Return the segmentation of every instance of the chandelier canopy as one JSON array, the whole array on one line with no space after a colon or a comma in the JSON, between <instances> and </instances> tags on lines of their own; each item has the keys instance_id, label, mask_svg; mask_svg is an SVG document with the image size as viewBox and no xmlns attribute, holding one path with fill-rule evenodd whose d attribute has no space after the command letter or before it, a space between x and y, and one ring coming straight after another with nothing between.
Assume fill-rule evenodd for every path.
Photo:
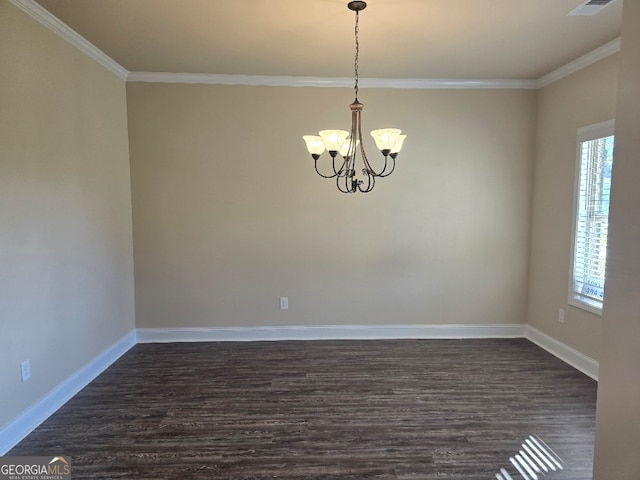
<instances>
[{"instance_id":1,"label":"chandelier canopy","mask_svg":"<svg viewBox=\"0 0 640 480\"><path fill-rule=\"evenodd\" d=\"M367 5L365 1L352 1L347 4L349 9L355 12L355 44L354 81L355 100L349 107L352 113L351 132L343 130L323 130L319 132L319 136L309 135L302 136L313 159L316 172L323 178L335 178L337 187L342 193L368 193L374 188L376 178L389 176L395 170L395 161L403 145L406 135L401 134L401 130L396 128L385 128L371 131L371 135L384 158L383 168L376 170L372 167L367 158L364 147L361 129L361 116L363 104L358 101L358 88L359 78L358 74L359 40L359 12L365 9ZM318 167L318 160L326 149L331 159L332 172L326 174L321 172ZM358 152L361 159L361 166L356 163ZM358 177L356 172L361 167L362 177Z\"/></svg>"}]
</instances>

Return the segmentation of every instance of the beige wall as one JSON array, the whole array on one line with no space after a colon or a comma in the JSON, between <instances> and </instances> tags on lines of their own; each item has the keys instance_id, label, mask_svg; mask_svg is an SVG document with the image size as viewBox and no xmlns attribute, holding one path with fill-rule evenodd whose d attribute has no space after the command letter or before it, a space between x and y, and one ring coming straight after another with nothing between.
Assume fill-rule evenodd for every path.
<instances>
[{"instance_id":1,"label":"beige wall","mask_svg":"<svg viewBox=\"0 0 640 480\"><path fill-rule=\"evenodd\" d=\"M0 428L134 328L132 241L125 86L123 82L63 40L35 22L4 0L0 0L0 370ZM21 380L20 362L31 359L32 378L24 384Z\"/></svg>"},{"instance_id":2,"label":"beige wall","mask_svg":"<svg viewBox=\"0 0 640 480\"><path fill-rule=\"evenodd\" d=\"M567 304L570 271L575 173L577 153L577 128L615 118L615 112L619 55L614 55L544 88L539 92L531 244L528 323L539 330L597 360L599 356L599 346L602 323L602 317ZM559 309L565 309L565 323L559 323L558 318Z\"/></svg>"},{"instance_id":3,"label":"beige wall","mask_svg":"<svg viewBox=\"0 0 640 480\"><path fill-rule=\"evenodd\" d=\"M362 90L364 131L397 124L409 135L394 175L380 181L369 195L347 195L337 192L333 181L317 177L301 137L327 127L348 128L351 89L331 89L127 83L136 269L136 321L138 327L180 327L407 324L501 324L526 322L528 242L536 92L517 90ZM379 159L372 140L366 132L368 157ZM279 311L278 297L289 296L290 310Z\"/></svg>"},{"instance_id":4,"label":"beige wall","mask_svg":"<svg viewBox=\"0 0 640 480\"><path fill-rule=\"evenodd\" d=\"M640 189L638 185L640 177L640 48L640 2L625 1L623 16L620 80L617 108L615 150L610 211L607 276L603 321L602 350L597 412L594 480L637 480L640 476L640 336Z\"/></svg>"}]
</instances>

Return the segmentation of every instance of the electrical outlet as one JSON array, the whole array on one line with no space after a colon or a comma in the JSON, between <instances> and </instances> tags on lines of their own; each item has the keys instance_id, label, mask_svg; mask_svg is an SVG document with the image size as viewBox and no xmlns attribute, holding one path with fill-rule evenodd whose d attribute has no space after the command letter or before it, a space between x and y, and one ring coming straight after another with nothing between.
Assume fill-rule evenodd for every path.
<instances>
[{"instance_id":1,"label":"electrical outlet","mask_svg":"<svg viewBox=\"0 0 640 480\"><path fill-rule=\"evenodd\" d=\"M280 310L288 310L289 306L289 304L288 297L280 297Z\"/></svg>"},{"instance_id":2,"label":"electrical outlet","mask_svg":"<svg viewBox=\"0 0 640 480\"><path fill-rule=\"evenodd\" d=\"M24 382L28 380L31 376L31 371L30 362L29 358L21 363L21 369L22 381Z\"/></svg>"},{"instance_id":3,"label":"electrical outlet","mask_svg":"<svg viewBox=\"0 0 640 480\"><path fill-rule=\"evenodd\" d=\"M565 321L565 313L564 309L559 309L558 316L558 320L560 323L564 323Z\"/></svg>"}]
</instances>

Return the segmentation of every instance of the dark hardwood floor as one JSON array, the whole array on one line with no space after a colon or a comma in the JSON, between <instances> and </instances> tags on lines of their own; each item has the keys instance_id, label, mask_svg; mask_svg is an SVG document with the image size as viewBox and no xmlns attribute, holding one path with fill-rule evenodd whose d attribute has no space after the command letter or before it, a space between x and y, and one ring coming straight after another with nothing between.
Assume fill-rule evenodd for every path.
<instances>
[{"instance_id":1,"label":"dark hardwood floor","mask_svg":"<svg viewBox=\"0 0 640 480\"><path fill-rule=\"evenodd\" d=\"M523 338L487 340L423 340L143 344L137 345L19 444L7 455L67 455L71 458L73 479L425 479L494 479L502 467L516 479L521 479L509 461L529 435L537 434L565 461L564 470L543 477L552 480L591 480L597 383Z\"/></svg>"}]
</instances>

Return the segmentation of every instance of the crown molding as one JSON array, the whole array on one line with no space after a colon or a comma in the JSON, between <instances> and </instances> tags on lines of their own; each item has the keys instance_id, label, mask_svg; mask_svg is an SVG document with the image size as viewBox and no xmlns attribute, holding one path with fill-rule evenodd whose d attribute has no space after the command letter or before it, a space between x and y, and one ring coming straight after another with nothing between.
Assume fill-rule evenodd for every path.
<instances>
[{"instance_id":1,"label":"crown molding","mask_svg":"<svg viewBox=\"0 0 640 480\"><path fill-rule=\"evenodd\" d=\"M620 36L618 38L606 44L549 73L536 80L536 88L540 89L591 65L607 57L620 51L621 45Z\"/></svg>"},{"instance_id":2,"label":"crown molding","mask_svg":"<svg viewBox=\"0 0 640 480\"><path fill-rule=\"evenodd\" d=\"M419 89L533 89L537 88L535 81L524 79L375 79L365 79L360 82L363 86L370 88L396 88Z\"/></svg>"},{"instance_id":3,"label":"crown molding","mask_svg":"<svg viewBox=\"0 0 640 480\"><path fill-rule=\"evenodd\" d=\"M99 49L65 24L33 0L9 0L12 4L50 30L97 62L123 80L127 77L128 71Z\"/></svg>"},{"instance_id":4,"label":"crown molding","mask_svg":"<svg viewBox=\"0 0 640 480\"><path fill-rule=\"evenodd\" d=\"M196 84L212 84L258 86L316 87L335 88L351 88L353 84L353 78L347 77L304 77L282 76L237 75L176 73L164 72L129 72L127 82L173 83ZM362 78L359 83L364 88L423 89L537 89L536 81L531 80L505 79L472 80L462 79L408 79L386 78Z\"/></svg>"},{"instance_id":5,"label":"crown molding","mask_svg":"<svg viewBox=\"0 0 640 480\"><path fill-rule=\"evenodd\" d=\"M192 73L152 72L129 72L126 82L172 83L195 84L211 84L257 86L286 86L309 87L347 87L353 85L353 80L346 77L307 77L285 76L247 75L239 75Z\"/></svg>"},{"instance_id":6,"label":"crown molding","mask_svg":"<svg viewBox=\"0 0 640 480\"><path fill-rule=\"evenodd\" d=\"M330 88L346 88L353 86L353 79L349 77L307 77L252 75L199 74L159 72L130 72L33 0L9 0L13 5L80 50L120 78L129 82L240 85L251 86L323 87ZM527 79L406 79L382 78L362 78L359 83L366 88L430 89L540 89L620 51L620 38L618 38L535 80Z\"/></svg>"}]
</instances>

